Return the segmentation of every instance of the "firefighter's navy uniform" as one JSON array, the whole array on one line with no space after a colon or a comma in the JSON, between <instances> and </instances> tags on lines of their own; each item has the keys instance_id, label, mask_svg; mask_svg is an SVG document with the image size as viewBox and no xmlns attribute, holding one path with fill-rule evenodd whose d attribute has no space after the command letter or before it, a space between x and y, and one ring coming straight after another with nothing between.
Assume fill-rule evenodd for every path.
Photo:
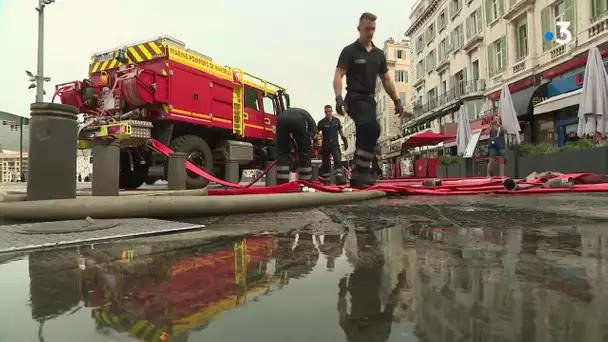
<instances>
[{"instance_id":1,"label":"firefighter's navy uniform","mask_svg":"<svg viewBox=\"0 0 608 342\"><path fill-rule=\"evenodd\" d=\"M322 133L323 140L321 148L321 154L322 164L319 171L324 183L329 185L332 169L330 157L333 157L333 171L336 177L336 183L339 185L344 185L346 181L341 168L341 153L338 138L339 132L342 126L340 120L334 117L330 119L326 117L319 121L317 125L318 131Z\"/></svg>"},{"instance_id":2,"label":"firefighter's navy uniform","mask_svg":"<svg viewBox=\"0 0 608 342\"><path fill-rule=\"evenodd\" d=\"M316 124L310 113L305 110L298 108L289 108L279 115L277 119L276 128L277 160L277 184L283 184L289 182L289 174L292 163L291 150L294 144L298 158L298 171L300 180L311 180L312 176L311 147L311 141L316 135Z\"/></svg>"},{"instance_id":3,"label":"firefighter's navy uniform","mask_svg":"<svg viewBox=\"0 0 608 342\"><path fill-rule=\"evenodd\" d=\"M376 102L374 97L377 79L378 75L385 75L388 71L385 53L374 45L370 51L358 40L343 49L338 60L337 67L346 71L346 94L344 101L346 112L354 120L356 131L356 148L353 159L354 165L351 178L351 186L361 188L372 182L370 169L374 154L374 148L380 135L380 126L376 119Z\"/></svg>"}]
</instances>

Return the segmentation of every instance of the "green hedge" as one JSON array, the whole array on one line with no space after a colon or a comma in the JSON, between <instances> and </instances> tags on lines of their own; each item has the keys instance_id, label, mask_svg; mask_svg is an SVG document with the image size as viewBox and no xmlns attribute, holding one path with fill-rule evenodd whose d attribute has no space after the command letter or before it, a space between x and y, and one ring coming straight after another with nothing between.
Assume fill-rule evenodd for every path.
<instances>
[{"instance_id":1,"label":"green hedge","mask_svg":"<svg viewBox=\"0 0 608 342\"><path fill-rule=\"evenodd\" d=\"M453 164L458 162L458 158L453 156L440 156L439 159L439 163L443 165Z\"/></svg>"},{"instance_id":2,"label":"green hedge","mask_svg":"<svg viewBox=\"0 0 608 342\"><path fill-rule=\"evenodd\" d=\"M520 145L520 156L535 156L564 151L580 150L599 147L601 146L589 140L579 140L574 142L570 142L563 146L559 148L553 144L544 143L538 144L524 144Z\"/></svg>"}]
</instances>

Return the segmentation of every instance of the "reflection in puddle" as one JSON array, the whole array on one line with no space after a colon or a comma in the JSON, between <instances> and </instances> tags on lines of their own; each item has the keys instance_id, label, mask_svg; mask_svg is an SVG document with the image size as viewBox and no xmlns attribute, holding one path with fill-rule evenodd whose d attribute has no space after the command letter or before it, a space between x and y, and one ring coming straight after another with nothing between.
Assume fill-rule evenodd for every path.
<instances>
[{"instance_id":1,"label":"reflection in puddle","mask_svg":"<svg viewBox=\"0 0 608 342\"><path fill-rule=\"evenodd\" d=\"M26 261L6 259L0 266L0 278L11 280L0 287L9 296L0 310L1 317L14 317L24 324L3 324L0 334L1 341L108 341L346 341L608 341L608 322L602 319L608 303L605 292L608 271L606 263L608 244L605 237L594 235L579 235L573 227L530 230L472 227L466 228L419 219L389 229L340 235L266 235L214 240L172 240L140 242L134 241L64 250L31 253Z\"/></svg>"}]
</instances>

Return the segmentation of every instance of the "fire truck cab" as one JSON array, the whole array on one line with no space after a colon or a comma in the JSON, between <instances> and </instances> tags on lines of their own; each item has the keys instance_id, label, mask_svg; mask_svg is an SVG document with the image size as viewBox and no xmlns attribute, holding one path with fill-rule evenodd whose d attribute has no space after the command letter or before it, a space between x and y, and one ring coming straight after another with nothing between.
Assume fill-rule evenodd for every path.
<instances>
[{"instance_id":1,"label":"fire truck cab","mask_svg":"<svg viewBox=\"0 0 608 342\"><path fill-rule=\"evenodd\" d=\"M121 144L120 171L120 188L133 189L167 174L166 156L147 147L151 138L177 152L185 152L190 162L219 178L223 178L226 160L237 161L242 169L253 168L263 169L268 156L273 151L276 127L276 116L290 106L290 99L285 88L245 71L216 63L208 56L186 48L186 44L174 38L164 36L93 54L87 79L58 85L56 90L62 103L74 106L86 117L77 142L80 149L90 148L96 139L117 139ZM209 182L188 170L187 188L204 188ZM159 175L148 174L152 166L163 168Z\"/></svg>"}]
</instances>

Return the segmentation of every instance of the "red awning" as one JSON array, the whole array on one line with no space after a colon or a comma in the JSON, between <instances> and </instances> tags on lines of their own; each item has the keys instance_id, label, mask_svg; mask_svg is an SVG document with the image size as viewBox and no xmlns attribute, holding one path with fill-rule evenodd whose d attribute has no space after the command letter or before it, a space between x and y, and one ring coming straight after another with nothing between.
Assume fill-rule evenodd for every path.
<instances>
[{"instance_id":1,"label":"red awning","mask_svg":"<svg viewBox=\"0 0 608 342\"><path fill-rule=\"evenodd\" d=\"M455 138L452 136L448 136L436 133L429 131L424 132L411 137L405 141L402 145L402 147L416 147L429 146L433 146L450 139Z\"/></svg>"}]
</instances>

